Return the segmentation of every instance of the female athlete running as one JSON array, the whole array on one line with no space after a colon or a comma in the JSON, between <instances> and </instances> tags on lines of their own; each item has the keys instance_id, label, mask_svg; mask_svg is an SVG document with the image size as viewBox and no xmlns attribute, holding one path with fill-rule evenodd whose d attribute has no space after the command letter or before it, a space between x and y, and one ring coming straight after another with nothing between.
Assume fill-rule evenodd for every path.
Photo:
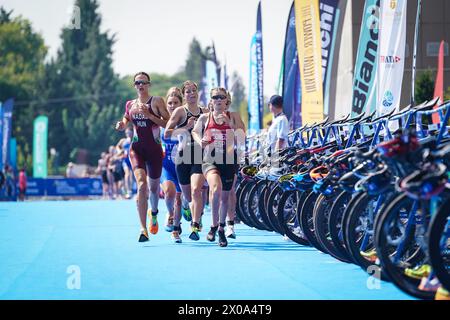
<instances>
[{"instance_id":1,"label":"female athlete running","mask_svg":"<svg viewBox=\"0 0 450 320\"><path fill-rule=\"evenodd\" d=\"M181 229L180 223L181 217L181 191L176 172L175 163L175 159L178 141L164 138L165 129L163 129L161 133L161 137L164 149L164 153L163 166L161 180L161 186L164 193L165 200L168 211L166 222L166 231L172 232L172 238L175 243L181 243L182 241L180 237ZM167 91L166 99L167 109L171 115L176 109L182 105L183 100L181 90L176 87L172 87Z\"/></svg>"},{"instance_id":2,"label":"female athlete running","mask_svg":"<svg viewBox=\"0 0 450 320\"><path fill-rule=\"evenodd\" d=\"M210 188L210 201L213 220L212 226L207 238L210 241L215 241L215 234L218 230L219 240L219 246L224 247L228 245L224 229L227 215L229 200L229 193L233 186L235 176L237 172L236 135L236 130L245 130L242 121L237 113L231 113L226 111L231 102L228 98L228 93L226 89L222 88L215 88L211 90L212 110L208 113L201 116L197 122L192 132L193 139L204 148L202 171L205 176Z\"/></svg>"},{"instance_id":3,"label":"female athlete running","mask_svg":"<svg viewBox=\"0 0 450 320\"><path fill-rule=\"evenodd\" d=\"M150 196L151 214L150 233L155 234L158 232L158 224L157 219L159 195L159 186L162 167L163 154L159 134L159 128L165 126L169 117L163 98L150 96L149 91L151 83L149 75L144 72L139 72L134 77L134 84L138 97L133 100L127 101L125 108L125 113L122 120L117 122L116 129L121 131L125 130L129 122L133 122L134 133L132 145L130 147L129 155L137 185L137 205L141 227L141 233L139 238L139 242L144 242L149 240L146 223L149 194L149 187L147 181L147 176L149 177L150 187Z\"/></svg>"},{"instance_id":4,"label":"female athlete running","mask_svg":"<svg viewBox=\"0 0 450 320\"><path fill-rule=\"evenodd\" d=\"M184 82L181 89L184 97L185 103L182 108L177 108L171 116L165 130L165 139L174 136L180 140L176 162L176 172L184 198L189 202L192 214L191 233L189 238L195 241L199 240L200 221L203 210L202 190L205 179L202 172L202 154L201 147L192 140L191 132L197 119L208 110L198 105L198 87L196 83L188 80Z\"/></svg>"}]
</instances>

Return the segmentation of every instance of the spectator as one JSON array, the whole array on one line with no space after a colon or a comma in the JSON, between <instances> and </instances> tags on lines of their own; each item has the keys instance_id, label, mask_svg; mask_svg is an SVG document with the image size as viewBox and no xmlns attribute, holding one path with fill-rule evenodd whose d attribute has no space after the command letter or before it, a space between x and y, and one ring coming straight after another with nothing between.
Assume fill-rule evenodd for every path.
<instances>
[{"instance_id":1,"label":"spectator","mask_svg":"<svg viewBox=\"0 0 450 320\"><path fill-rule=\"evenodd\" d=\"M15 177L13 169L10 165L6 164L5 167L6 188L6 197L8 201L11 200L15 200Z\"/></svg>"},{"instance_id":2,"label":"spectator","mask_svg":"<svg viewBox=\"0 0 450 320\"><path fill-rule=\"evenodd\" d=\"M25 200L27 184L27 178L25 170L25 168L22 168L19 173L19 201L23 201Z\"/></svg>"},{"instance_id":3,"label":"spectator","mask_svg":"<svg viewBox=\"0 0 450 320\"><path fill-rule=\"evenodd\" d=\"M66 177L69 178L73 178L77 177L76 172L75 174L74 164L71 162L69 162L66 169Z\"/></svg>"}]
</instances>

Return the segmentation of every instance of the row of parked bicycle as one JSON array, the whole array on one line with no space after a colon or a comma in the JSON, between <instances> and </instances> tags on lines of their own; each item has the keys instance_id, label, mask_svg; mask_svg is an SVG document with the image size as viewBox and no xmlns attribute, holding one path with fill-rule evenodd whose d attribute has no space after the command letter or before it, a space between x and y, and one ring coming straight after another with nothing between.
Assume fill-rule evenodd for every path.
<instances>
[{"instance_id":1,"label":"row of parked bicycle","mask_svg":"<svg viewBox=\"0 0 450 320\"><path fill-rule=\"evenodd\" d=\"M450 168L449 103L445 103L436 109L437 99L376 118L374 114L368 116L362 115L349 120L350 116L334 121L325 120L321 123L303 127L289 133L290 147L271 155L263 134L248 138L249 152L239 175L237 213L243 223L258 229L278 232L301 245L309 245L344 262L357 264L372 275L379 274L381 279L392 282L405 292L417 298L428 299L447 297L450 286ZM431 118L433 114L440 116L440 124L433 124Z\"/></svg>"}]
</instances>

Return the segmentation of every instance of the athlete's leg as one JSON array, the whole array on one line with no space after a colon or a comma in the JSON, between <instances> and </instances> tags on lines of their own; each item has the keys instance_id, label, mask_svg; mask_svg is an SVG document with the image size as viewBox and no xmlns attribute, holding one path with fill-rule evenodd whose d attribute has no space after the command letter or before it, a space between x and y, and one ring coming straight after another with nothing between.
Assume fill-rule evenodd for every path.
<instances>
[{"instance_id":1,"label":"athlete's leg","mask_svg":"<svg viewBox=\"0 0 450 320\"><path fill-rule=\"evenodd\" d=\"M212 220L212 226L214 227L218 226L219 220L219 212L221 196L222 189L222 185L221 181L220 176L217 170L213 169L206 172L206 179L208 183L210 192L209 193L210 204L211 208Z\"/></svg>"},{"instance_id":2,"label":"athlete's leg","mask_svg":"<svg viewBox=\"0 0 450 320\"><path fill-rule=\"evenodd\" d=\"M203 195L202 197L203 186L205 179L202 173L194 173L191 177L191 187L192 203L191 207L192 215L192 221L196 223L200 223L201 214L203 210Z\"/></svg>"},{"instance_id":3,"label":"athlete's leg","mask_svg":"<svg viewBox=\"0 0 450 320\"><path fill-rule=\"evenodd\" d=\"M137 204L138 212L142 229L146 231L146 221L148 205L147 200L148 202L148 190L147 177L146 170L141 168L135 168L134 173L135 178L137 182Z\"/></svg>"},{"instance_id":4,"label":"athlete's leg","mask_svg":"<svg viewBox=\"0 0 450 320\"><path fill-rule=\"evenodd\" d=\"M173 217L174 213L174 207L176 196L176 189L175 185L172 181L168 180L161 185L165 196L165 200L167 209L170 216Z\"/></svg>"},{"instance_id":5,"label":"athlete's leg","mask_svg":"<svg viewBox=\"0 0 450 320\"><path fill-rule=\"evenodd\" d=\"M220 201L219 220L219 230L223 230L225 225L225 223L227 216L228 209L229 205L228 206L229 201L230 191L228 191L222 190L221 194L220 195Z\"/></svg>"},{"instance_id":6,"label":"athlete's leg","mask_svg":"<svg viewBox=\"0 0 450 320\"><path fill-rule=\"evenodd\" d=\"M174 208L174 216L173 214L174 222L174 226L178 226L180 225L181 217L181 193L179 192L177 192L175 197Z\"/></svg>"},{"instance_id":7,"label":"athlete's leg","mask_svg":"<svg viewBox=\"0 0 450 320\"><path fill-rule=\"evenodd\" d=\"M229 194L228 210L227 215L228 221L233 221L235 220L236 212L236 200L237 202L235 188L237 177L238 176L235 176L232 188Z\"/></svg>"},{"instance_id":8,"label":"athlete's leg","mask_svg":"<svg viewBox=\"0 0 450 320\"><path fill-rule=\"evenodd\" d=\"M159 192L160 178L154 179L150 178L149 180L150 186L150 203L151 209L153 213L157 213L158 212Z\"/></svg>"}]
</instances>

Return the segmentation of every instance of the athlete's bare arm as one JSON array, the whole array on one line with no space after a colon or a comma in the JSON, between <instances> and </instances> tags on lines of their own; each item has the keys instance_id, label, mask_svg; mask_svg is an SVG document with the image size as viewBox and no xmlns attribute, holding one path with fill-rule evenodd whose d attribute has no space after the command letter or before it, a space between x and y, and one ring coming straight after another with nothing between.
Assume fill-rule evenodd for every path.
<instances>
[{"instance_id":1,"label":"athlete's bare arm","mask_svg":"<svg viewBox=\"0 0 450 320\"><path fill-rule=\"evenodd\" d=\"M128 124L129 120L125 117L124 116L122 120L117 122L115 128L116 130L120 131L124 131L126 128Z\"/></svg>"},{"instance_id":2,"label":"athlete's bare arm","mask_svg":"<svg viewBox=\"0 0 450 320\"><path fill-rule=\"evenodd\" d=\"M230 114L232 118L235 130L241 130L245 133L246 130L245 125L238 112L231 112Z\"/></svg>"},{"instance_id":3,"label":"athlete's bare arm","mask_svg":"<svg viewBox=\"0 0 450 320\"><path fill-rule=\"evenodd\" d=\"M180 107L180 108L175 109L167 123L164 133L164 138L166 139L170 139L177 125L181 122L182 118L182 117L185 113L184 108Z\"/></svg>"},{"instance_id":4,"label":"athlete's bare arm","mask_svg":"<svg viewBox=\"0 0 450 320\"><path fill-rule=\"evenodd\" d=\"M203 140L202 133L204 126L208 118L208 114L202 114L196 122L194 127L192 131L192 136L194 140L195 141L204 148L208 143L208 141Z\"/></svg>"},{"instance_id":5,"label":"athlete's bare arm","mask_svg":"<svg viewBox=\"0 0 450 320\"><path fill-rule=\"evenodd\" d=\"M169 113L167 110L166 105L163 98L155 96L152 102L152 109L157 116L153 115L149 112L145 114L148 118L161 127L166 127L168 121L170 117Z\"/></svg>"}]
</instances>

